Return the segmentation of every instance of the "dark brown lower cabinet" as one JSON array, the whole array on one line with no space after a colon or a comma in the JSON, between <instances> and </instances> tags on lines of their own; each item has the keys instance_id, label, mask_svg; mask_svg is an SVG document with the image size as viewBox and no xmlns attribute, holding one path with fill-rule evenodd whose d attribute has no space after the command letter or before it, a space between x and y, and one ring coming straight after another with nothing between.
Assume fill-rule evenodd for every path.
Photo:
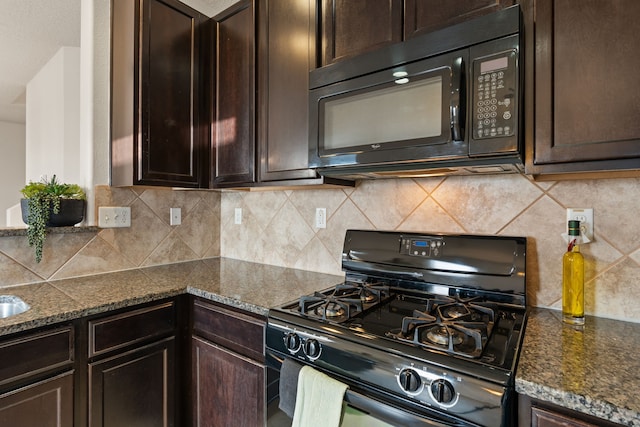
<instances>
[{"instance_id":1,"label":"dark brown lower cabinet","mask_svg":"<svg viewBox=\"0 0 640 427\"><path fill-rule=\"evenodd\" d=\"M257 427L265 425L266 412L265 407L266 369L264 359L264 332L266 324L265 319L243 311L235 310L195 298L193 305L193 325L191 350L192 366L192 384L193 426L208 427Z\"/></svg>"},{"instance_id":2,"label":"dark brown lower cabinet","mask_svg":"<svg viewBox=\"0 0 640 427\"><path fill-rule=\"evenodd\" d=\"M73 372L68 372L63 374L28 385L13 391L0 394L0 426L23 427L73 427Z\"/></svg>"},{"instance_id":3,"label":"dark brown lower cabinet","mask_svg":"<svg viewBox=\"0 0 640 427\"><path fill-rule=\"evenodd\" d=\"M68 324L32 332L22 333L3 338L0 342L0 426L23 427L70 427L74 425L74 328Z\"/></svg>"},{"instance_id":4,"label":"dark brown lower cabinet","mask_svg":"<svg viewBox=\"0 0 640 427\"><path fill-rule=\"evenodd\" d=\"M176 340L178 304L175 299L135 307L88 319L88 346L87 350L88 360L88 426L93 427L169 427L177 425L176 416L177 391L176 370L179 362L176 351Z\"/></svg>"},{"instance_id":5,"label":"dark brown lower cabinet","mask_svg":"<svg viewBox=\"0 0 640 427\"><path fill-rule=\"evenodd\" d=\"M518 412L519 416L519 427L615 427L620 425L614 423L554 405L549 403L530 398L526 396L520 395Z\"/></svg>"},{"instance_id":6,"label":"dark brown lower cabinet","mask_svg":"<svg viewBox=\"0 0 640 427\"><path fill-rule=\"evenodd\" d=\"M159 342L106 359L89 365L89 388L90 392L89 411L90 427L118 427L127 426L148 427L175 426L175 397L174 382L175 344L173 338L168 338Z\"/></svg>"},{"instance_id":7,"label":"dark brown lower cabinet","mask_svg":"<svg viewBox=\"0 0 640 427\"><path fill-rule=\"evenodd\" d=\"M264 425L264 407L265 369L264 365L196 337L193 337L192 343L194 390L194 409L196 417L194 425L199 426L232 427L255 427Z\"/></svg>"}]
</instances>

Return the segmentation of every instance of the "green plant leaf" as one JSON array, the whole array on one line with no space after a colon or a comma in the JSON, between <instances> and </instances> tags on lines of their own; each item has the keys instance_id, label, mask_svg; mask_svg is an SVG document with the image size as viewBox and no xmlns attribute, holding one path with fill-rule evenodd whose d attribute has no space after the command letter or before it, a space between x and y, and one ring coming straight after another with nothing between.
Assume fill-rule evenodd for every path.
<instances>
[{"instance_id":1,"label":"green plant leaf","mask_svg":"<svg viewBox=\"0 0 640 427\"><path fill-rule=\"evenodd\" d=\"M58 181L55 174L49 181L45 178L39 182L30 182L20 191L28 201L29 213L27 219L27 232L28 242L35 250L35 258L37 263L41 262L43 245L46 238L46 225L49 220L51 210L55 214L59 214L61 198L71 199L86 200L86 194L78 184L66 184Z\"/></svg>"}]
</instances>

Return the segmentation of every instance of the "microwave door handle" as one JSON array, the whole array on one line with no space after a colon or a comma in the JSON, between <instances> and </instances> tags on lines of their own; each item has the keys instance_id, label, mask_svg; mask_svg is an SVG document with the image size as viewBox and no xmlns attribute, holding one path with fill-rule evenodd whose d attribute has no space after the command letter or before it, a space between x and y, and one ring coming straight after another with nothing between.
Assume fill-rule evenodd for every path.
<instances>
[{"instance_id":1,"label":"microwave door handle","mask_svg":"<svg viewBox=\"0 0 640 427\"><path fill-rule=\"evenodd\" d=\"M462 131L463 115L461 90L462 88L463 80L462 66L463 62L462 57L458 57L453 62L451 70L451 90L450 113L450 120L452 140L457 141L461 141L463 138Z\"/></svg>"}]
</instances>

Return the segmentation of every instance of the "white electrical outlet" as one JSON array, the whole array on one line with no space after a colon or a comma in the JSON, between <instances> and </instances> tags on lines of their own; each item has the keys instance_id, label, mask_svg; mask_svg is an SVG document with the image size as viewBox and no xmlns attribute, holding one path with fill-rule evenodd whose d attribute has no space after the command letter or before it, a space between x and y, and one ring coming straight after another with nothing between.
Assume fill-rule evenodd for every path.
<instances>
[{"instance_id":1,"label":"white electrical outlet","mask_svg":"<svg viewBox=\"0 0 640 427\"><path fill-rule=\"evenodd\" d=\"M175 226L177 225L181 225L181 208L170 208L170 225Z\"/></svg>"},{"instance_id":2,"label":"white electrical outlet","mask_svg":"<svg viewBox=\"0 0 640 427\"><path fill-rule=\"evenodd\" d=\"M571 220L576 220L580 221L580 228L581 234L589 241L593 241L593 208L567 208L567 222Z\"/></svg>"},{"instance_id":3,"label":"white electrical outlet","mask_svg":"<svg viewBox=\"0 0 640 427\"><path fill-rule=\"evenodd\" d=\"M238 225L242 223L242 208L235 208L234 215L234 222L237 226Z\"/></svg>"},{"instance_id":4,"label":"white electrical outlet","mask_svg":"<svg viewBox=\"0 0 640 427\"><path fill-rule=\"evenodd\" d=\"M315 224L316 228L326 228L326 208L316 208L315 219Z\"/></svg>"},{"instance_id":5,"label":"white electrical outlet","mask_svg":"<svg viewBox=\"0 0 640 427\"><path fill-rule=\"evenodd\" d=\"M99 208L99 213L98 225L102 228L112 228L131 227L131 207L103 207L105 206Z\"/></svg>"}]
</instances>

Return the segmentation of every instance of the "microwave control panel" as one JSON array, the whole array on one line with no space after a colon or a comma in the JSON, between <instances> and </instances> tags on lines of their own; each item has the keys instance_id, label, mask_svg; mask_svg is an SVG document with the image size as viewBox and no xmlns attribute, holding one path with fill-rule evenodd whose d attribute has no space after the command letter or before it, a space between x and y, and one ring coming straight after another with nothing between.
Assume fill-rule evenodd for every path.
<instances>
[{"instance_id":1,"label":"microwave control panel","mask_svg":"<svg viewBox=\"0 0 640 427\"><path fill-rule=\"evenodd\" d=\"M517 123L517 108L516 91L517 79L516 56L515 50L473 60L473 116L472 125L474 139L482 139L513 136L516 131Z\"/></svg>"}]
</instances>

